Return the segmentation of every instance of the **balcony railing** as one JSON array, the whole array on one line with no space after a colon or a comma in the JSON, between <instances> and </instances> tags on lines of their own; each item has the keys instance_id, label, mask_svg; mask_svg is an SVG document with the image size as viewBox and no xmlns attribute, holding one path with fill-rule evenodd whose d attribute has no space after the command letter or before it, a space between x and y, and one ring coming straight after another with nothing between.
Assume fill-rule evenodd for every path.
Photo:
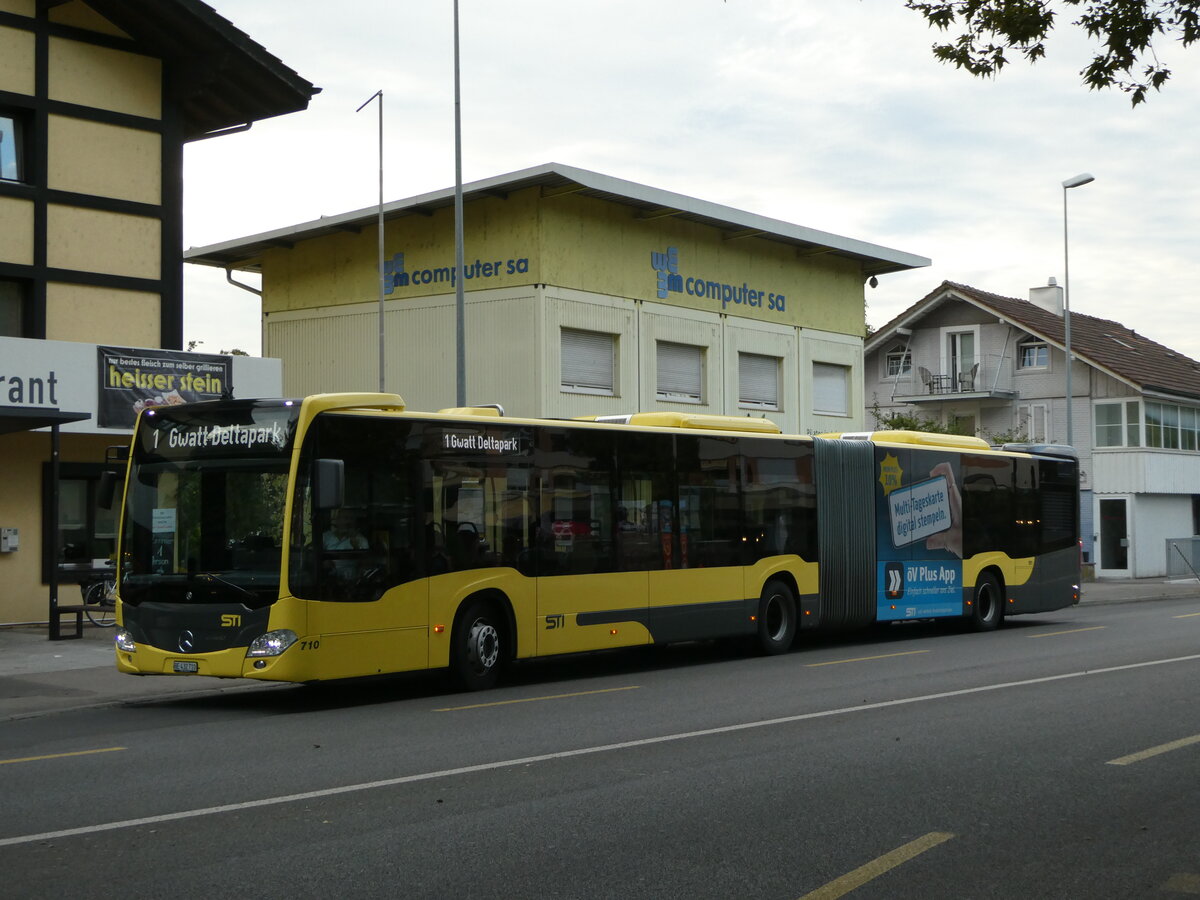
<instances>
[{"instance_id":1,"label":"balcony railing","mask_svg":"<svg viewBox=\"0 0 1200 900\"><path fill-rule=\"evenodd\" d=\"M902 374L895 380L893 398L913 402L944 400L963 397L1008 398L1015 396L1012 380L1012 360L1008 355L987 354L971 365L958 371L945 371L940 360L923 360L919 357L914 358L911 370Z\"/></svg>"}]
</instances>

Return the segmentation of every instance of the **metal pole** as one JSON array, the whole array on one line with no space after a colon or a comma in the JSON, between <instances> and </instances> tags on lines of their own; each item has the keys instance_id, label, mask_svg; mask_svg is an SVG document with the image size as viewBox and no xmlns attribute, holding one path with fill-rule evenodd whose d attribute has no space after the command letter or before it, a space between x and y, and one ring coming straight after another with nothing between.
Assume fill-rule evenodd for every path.
<instances>
[{"instance_id":1,"label":"metal pole","mask_svg":"<svg viewBox=\"0 0 1200 900\"><path fill-rule=\"evenodd\" d=\"M1067 444L1073 446L1073 407L1072 362L1069 273L1067 190L1093 182L1095 178L1087 172L1062 182L1063 192L1064 272L1064 341L1066 360L1066 388Z\"/></svg>"},{"instance_id":2,"label":"metal pole","mask_svg":"<svg viewBox=\"0 0 1200 900\"><path fill-rule=\"evenodd\" d=\"M378 98L378 217L377 225L378 243L378 388L381 393L385 391L385 339L384 316L385 279L384 264L384 252L383 141L383 92L379 89L355 111L360 111L373 100Z\"/></svg>"},{"instance_id":3,"label":"metal pole","mask_svg":"<svg viewBox=\"0 0 1200 900\"><path fill-rule=\"evenodd\" d=\"M460 75L458 0L454 0L453 8L454 86L455 170L454 232L455 244L455 303L456 325L456 406L466 406L466 359L464 270L462 170Z\"/></svg>"},{"instance_id":4,"label":"metal pole","mask_svg":"<svg viewBox=\"0 0 1200 900\"><path fill-rule=\"evenodd\" d=\"M57 640L61 638L61 622L58 610L59 600L59 556L61 543L59 517L60 503L60 429L57 423L51 426L51 490L49 516L49 555L50 559L49 576L49 605L48 640Z\"/></svg>"},{"instance_id":5,"label":"metal pole","mask_svg":"<svg viewBox=\"0 0 1200 900\"><path fill-rule=\"evenodd\" d=\"M1064 182L1063 191L1064 270L1064 324L1066 367L1066 441L1069 446L1074 446L1073 437L1073 404L1071 327L1069 283L1068 221L1067 208L1067 188Z\"/></svg>"}]
</instances>

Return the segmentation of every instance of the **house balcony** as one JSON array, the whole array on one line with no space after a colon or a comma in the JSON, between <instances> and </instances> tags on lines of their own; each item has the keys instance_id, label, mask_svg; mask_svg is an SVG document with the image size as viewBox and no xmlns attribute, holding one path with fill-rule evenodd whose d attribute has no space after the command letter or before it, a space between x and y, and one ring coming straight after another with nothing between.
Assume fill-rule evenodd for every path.
<instances>
[{"instance_id":1,"label":"house balcony","mask_svg":"<svg viewBox=\"0 0 1200 900\"><path fill-rule=\"evenodd\" d=\"M957 371L952 368L948 372L940 359L923 360L918 356L914 358L911 370L903 373L894 380L890 401L895 403L920 404L972 401L991 401L1008 402L1018 397L1013 382L1013 364L1011 356L986 355L970 366Z\"/></svg>"}]
</instances>

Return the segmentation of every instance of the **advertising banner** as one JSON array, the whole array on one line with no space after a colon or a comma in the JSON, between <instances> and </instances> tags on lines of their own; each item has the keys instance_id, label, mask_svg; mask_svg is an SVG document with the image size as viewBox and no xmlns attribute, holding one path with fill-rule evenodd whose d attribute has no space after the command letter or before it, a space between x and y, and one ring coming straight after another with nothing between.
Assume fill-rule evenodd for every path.
<instances>
[{"instance_id":1,"label":"advertising banner","mask_svg":"<svg viewBox=\"0 0 1200 900\"><path fill-rule=\"evenodd\" d=\"M878 532L877 617L880 621L927 618L962 614L962 528L959 455L925 450L877 450L876 517Z\"/></svg>"},{"instance_id":2,"label":"advertising banner","mask_svg":"<svg viewBox=\"0 0 1200 900\"><path fill-rule=\"evenodd\" d=\"M132 428L139 412L146 407L178 405L189 402L218 399L231 390L231 358L227 356L194 354L180 351L138 349L98 346L99 387L97 402L99 427Z\"/></svg>"}]
</instances>

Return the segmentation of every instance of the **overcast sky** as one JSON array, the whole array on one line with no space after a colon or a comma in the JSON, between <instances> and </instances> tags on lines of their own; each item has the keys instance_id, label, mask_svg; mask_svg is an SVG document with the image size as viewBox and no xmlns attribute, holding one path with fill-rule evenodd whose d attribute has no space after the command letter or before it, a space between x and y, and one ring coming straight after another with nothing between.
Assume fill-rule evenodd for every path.
<instances>
[{"instance_id":1,"label":"overcast sky","mask_svg":"<svg viewBox=\"0 0 1200 900\"><path fill-rule=\"evenodd\" d=\"M1088 171L1097 180L1069 192L1071 311L1116 320L1161 343L1200 360L1192 285L1200 281L1200 118L1194 114L1200 81L1200 52L1163 44L1157 58L1175 71L1164 89L1135 110L1121 91L1088 92L1078 74L1091 57L1089 40L1063 19L1039 64L1015 60L995 80L980 80L935 61L929 47L940 36L898 0L511 0L460 0L460 21L464 182L551 162L574 166L933 259L933 266L881 278L877 289L866 288L869 324L878 327L948 279L1019 299L1052 276L1063 282L1063 180ZM452 3L384 0L208 0L220 13L321 90L306 111L258 123L246 133L193 143L185 151L185 247L203 246L374 205L378 199L377 113L355 109L378 89L384 90L385 201L395 200L454 185ZM257 298L225 284L223 271L185 266L185 339L203 341L198 350L261 349Z\"/></svg>"}]
</instances>

